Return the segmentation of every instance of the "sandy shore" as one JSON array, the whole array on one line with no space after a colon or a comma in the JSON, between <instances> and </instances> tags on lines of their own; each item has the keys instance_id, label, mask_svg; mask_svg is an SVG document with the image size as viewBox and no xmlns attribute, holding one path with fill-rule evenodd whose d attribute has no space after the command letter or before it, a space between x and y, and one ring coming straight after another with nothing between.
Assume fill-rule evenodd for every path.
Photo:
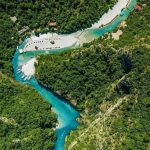
<instances>
[{"instance_id":1,"label":"sandy shore","mask_svg":"<svg viewBox=\"0 0 150 150\"><path fill-rule=\"evenodd\" d=\"M48 33L46 34L41 34L39 37L35 36L31 36L28 42L25 46L23 50L23 52L29 51L42 50L59 49L72 46L72 45L76 44L77 40L73 35L74 34L66 35L61 35L54 33Z\"/></svg>"},{"instance_id":2,"label":"sandy shore","mask_svg":"<svg viewBox=\"0 0 150 150\"><path fill-rule=\"evenodd\" d=\"M117 32L113 33L112 34L112 38L115 40L119 40L120 36L123 34L122 30L118 30Z\"/></svg>"},{"instance_id":3,"label":"sandy shore","mask_svg":"<svg viewBox=\"0 0 150 150\"><path fill-rule=\"evenodd\" d=\"M31 59L21 66L19 66L21 67L17 70L23 73L24 74L23 78L24 76L24 79L28 79L32 77L35 73L35 69L34 65L36 61L37 63L36 58L33 58Z\"/></svg>"}]
</instances>

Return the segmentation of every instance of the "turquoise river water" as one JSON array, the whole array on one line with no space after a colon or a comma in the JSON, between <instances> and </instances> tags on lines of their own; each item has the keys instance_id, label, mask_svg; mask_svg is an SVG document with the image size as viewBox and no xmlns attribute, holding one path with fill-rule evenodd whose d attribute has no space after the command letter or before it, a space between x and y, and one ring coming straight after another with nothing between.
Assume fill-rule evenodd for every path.
<instances>
[{"instance_id":1,"label":"turquoise river water","mask_svg":"<svg viewBox=\"0 0 150 150\"><path fill-rule=\"evenodd\" d=\"M36 77L33 77L29 80L25 80L22 78L23 74L17 72L19 66L29 60L33 57L40 55L53 54L57 54L61 52L69 50L75 47L72 47L74 46L64 49L44 51L28 52L21 54L19 53L19 49L23 48L26 43L27 43L28 39L27 37L22 44L17 48L14 56L12 61L14 69L14 76L16 80L23 84L27 84L31 86L48 102L52 105L52 110L56 113L58 117L59 127L56 129L57 139L55 143L55 150L63 150L64 148L65 140L66 136L70 133L71 130L75 130L79 124L76 120L79 116L80 114L70 105L51 91L45 88L39 84L35 78ZM115 29L121 22L122 21L126 19L136 3L136 0L131 0L131 2L127 9L124 9L120 15L112 22L106 26L102 28L96 29L89 29L82 32L85 32L84 36L91 39L92 38L93 40L103 35L104 33L109 32Z\"/></svg>"}]
</instances>

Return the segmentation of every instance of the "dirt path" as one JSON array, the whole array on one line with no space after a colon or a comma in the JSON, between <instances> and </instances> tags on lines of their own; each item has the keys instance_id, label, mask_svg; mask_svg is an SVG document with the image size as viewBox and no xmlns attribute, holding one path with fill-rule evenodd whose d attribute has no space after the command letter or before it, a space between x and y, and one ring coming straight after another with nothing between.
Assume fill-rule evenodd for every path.
<instances>
[{"instance_id":1,"label":"dirt path","mask_svg":"<svg viewBox=\"0 0 150 150\"><path fill-rule=\"evenodd\" d=\"M114 109L115 109L121 105L123 101L123 100L127 99L127 96L124 97L119 99L116 104L112 106L107 110L105 114L102 114L101 111L98 115L100 116L92 122L89 126L76 140L71 143L68 149L69 150L70 150L77 144L77 140L81 140L82 137L92 128L101 120L105 120L107 116L108 118L109 114L110 116Z\"/></svg>"}]
</instances>

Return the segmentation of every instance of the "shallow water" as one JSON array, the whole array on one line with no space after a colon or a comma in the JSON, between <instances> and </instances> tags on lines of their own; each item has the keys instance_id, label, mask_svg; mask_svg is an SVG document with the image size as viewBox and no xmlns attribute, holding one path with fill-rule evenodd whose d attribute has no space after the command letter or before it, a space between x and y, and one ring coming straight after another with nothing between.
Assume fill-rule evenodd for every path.
<instances>
[{"instance_id":1,"label":"shallow water","mask_svg":"<svg viewBox=\"0 0 150 150\"><path fill-rule=\"evenodd\" d=\"M57 139L55 146L55 149L58 150L63 150L65 142L65 138L66 136L71 130L76 129L79 124L76 120L79 116L79 112L78 112L62 98L58 97L57 95L50 91L40 85L34 77L29 80L25 80L22 78L23 74L22 73L18 73L17 70L20 65L21 64L28 60L29 60L30 56L28 57L24 57L19 54L19 49L23 47L27 41L27 39L26 39L23 44L19 47L15 54L13 61L14 71L15 79L20 82L24 84L28 84L32 86L45 100L49 102L52 106L53 111L57 114L58 118L59 126L60 127L56 129Z\"/></svg>"},{"instance_id":2,"label":"shallow water","mask_svg":"<svg viewBox=\"0 0 150 150\"><path fill-rule=\"evenodd\" d=\"M79 112L78 112L70 105L63 99L54 94L52 91L48 90L40 85L35 78L36 77L32 77L30 80L26 80L26 81L22 78L23 74L17 72L19 66L29 60L33 57L40 55L55 54L57 54L61 52L70 50L71 49L75 47L69 47L64 49L58 50L40 51L32 52L28 52L21 54L19 53L19 49L23 48L26 43L29 39L27 37L24 42L18 47L15 53L12 63L13 63L14 71L14 75L16 80L23 84L28 84L32 86L43 98L51 104L54 111L57 114L59 123L59 128L56 129L57 139L55 143L55 150L64 150L65 138L70 132L70 131L76 129L79 124L76 120L79 116ZM102 28L98 29L93 29L82 31L86 33L83 34L85 39L89 42L88 39L93 40L103 35L104 33L109 32L116 28L120 23L122 21L126 19L136 3L136 0L132 0L131 4L130 4L129 8L123 11L123 16L119 16L112 22L108 25Z\"/></svg>"}]
</instances>

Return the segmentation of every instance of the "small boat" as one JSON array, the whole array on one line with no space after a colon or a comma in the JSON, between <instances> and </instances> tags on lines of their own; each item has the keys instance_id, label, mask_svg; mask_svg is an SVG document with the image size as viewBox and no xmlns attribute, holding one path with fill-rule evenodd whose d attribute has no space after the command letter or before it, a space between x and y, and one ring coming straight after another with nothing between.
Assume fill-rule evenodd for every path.
<instances>
[{"instance_id":1,"label":"small boat","mask_svg":"<svg viewBox=\"0 0 150 150\"><path fill-rule=\"evenodd\" d=\"M123 16L124 15L124 11L125 9L124 7L121 11L120 16Z\"/></svg>"}]
</instances>

